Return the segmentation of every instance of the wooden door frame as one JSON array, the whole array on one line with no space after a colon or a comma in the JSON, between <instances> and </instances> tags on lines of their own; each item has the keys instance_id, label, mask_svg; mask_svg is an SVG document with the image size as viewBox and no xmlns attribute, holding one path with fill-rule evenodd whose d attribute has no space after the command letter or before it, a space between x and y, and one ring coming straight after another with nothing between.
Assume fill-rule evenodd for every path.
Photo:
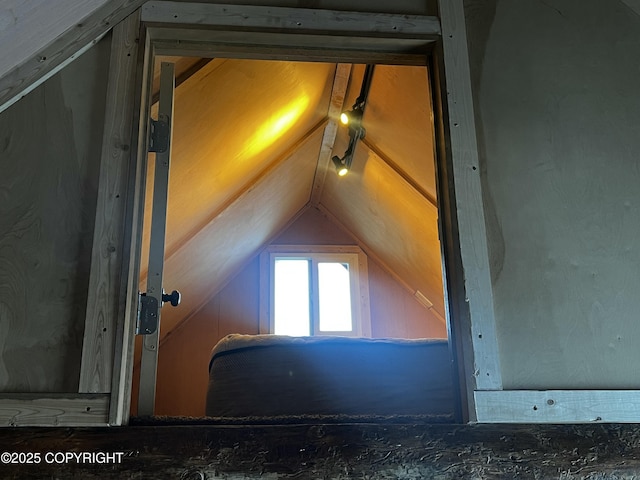
<instances>
[{"instance_id":1,"label":"wooden door frame","mask_svg":"<svg viewBox=\"0 0 640 480\"><path fill-rule=\"evenodd\" d=\"M211 43L215 43L216 53L237 58L270 58L340 62L419 64L430 66L438 148L437 177L440 225L447 314L454 370L462 401L457 415L464 422L553 423L580 422L636 422L640 412L640 390L616 391L583 390L513 391L503 390L488 254L464 14L463 0L439 0L437 17L326 11L317 10L175 2L147 2L140 11L117 26L114 32L90 285L79 394L56 399L55 395L33 394L0 398L0 418L11 424L120 425L128 422L133 362L133 335L137 305L141 230L144 188L149 99L141 93L150 89L153 53L212 55ZM323 50L315 48L321 39Z\"/></svg>"},{"instance_id":2,"label":"wooden door frame","mask_svg":"<svg viewBox=\"0 0 640 480\"><path fill-rule=\"evenodd\" d=\"M0 421L7 425L120 425L128 423L133 363L134 333L138 299L138 283L146 156L150 102L147 93L150 89L154 53L202 55L222 54L237 58L270 58L337 62L427 65L431 66L438 149L438 183L448 320L455 370L467 403L458 415L463 421L475 421L474 391L501 389L481 192L462 0L441 0L438 17L265 7L176 2L150 2L115 26L113 33L95 228L79 390L77 394L28 394L4 395L0 400Z\"/></svg>"},{"instance_id":3,"label":"wooden door frame","mask_svg":"<svg viewBox=\"0 0 640 480\"><path fill-rule=\"evenodd\" d=\"M438 119L438 190L448 199L440 201L441 235L448 243L442 243L445 279L454 279L457 283L449 282L446 287L446 296L449 302L448 321L453 356L452 369L462 392L473 392L477 385L466 385L469 368L473 363L473 350L466 347L472 343L471 338L461 339L470 328L470 308L460 308L468 305L460 270L455 273L445 271L462 268L458 220L454 191L461 182L452 181L459 176L456 152L475 151L475 137L474 115L465 108L471 106L470 102L457 108L445 108L452 96L443 95L445 84L453 83L459 91L465 86L455 75L444 75L449 47L442 34L439 18L426 16L336 12L321 10L188 3L182 2L150 1L141 8L141 16L144 44L143 91L149 92L155 55L246 58L259 59L322 61L334 63L375 63L428 66L432 76L432 93ZM475 231L479 224L483 229L472 236L485 238L482 204L475 199L464 198L465 203L472 203L476 208L465 218L473 222L465 229ZM459 421L475 420L473 396L466 394L457 411ZM140 122L137 172L142 172L146 150L147 122ZM470 121L465 123L467 137L451 136L451 112ZM463 194L467 197L479 194L479 169L476 175L465 174L464 185L477 182L476 188ZM144 97L141 102L140 119L149 118L149 101ZM459 42L455 44L457 51L448 56L466 54L466 45ZM144 191L144 178L137 177L136 198ZM138 283L129 283L128 296L130 302L138 288ZM131 252L140 252L139 238L133 238ZM459 18L448 23L464 30L464 24ZM474 265L488 264L488 257L474 260ZM471 98L470 84L467 77L465 98ZM139 216L141 207L137 204L134 209ZM462 14L461 8L451 14ZM463 122L456 120L456 129ZM455 322L449 321L455 312ZM476 290L483 299L487 296ZM470 245L475 255L476 246ZM320 39L323 48L317 48Z\"/></svg>"}]
</instances>

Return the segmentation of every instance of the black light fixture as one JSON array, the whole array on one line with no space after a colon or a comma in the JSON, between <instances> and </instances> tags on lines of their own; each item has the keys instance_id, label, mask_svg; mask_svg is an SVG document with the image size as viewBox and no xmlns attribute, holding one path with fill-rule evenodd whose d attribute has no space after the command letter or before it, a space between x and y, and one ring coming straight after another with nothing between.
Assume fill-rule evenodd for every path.
<instances>
[{"instance_id":1,"label":"black light fixture","mask_svg":"<svg viewBox=\"0 0 640 480\"><path fill-rule=\"evenodd\" d=\"M339 176L345 176L350 170L357 141L365 137L366 131L362 125L362 121L374 69L374 65L366 65L360 93L350 111L343 112L340 116L340 122L348 127L349 131L349 144L347 149L342 157L334 156L332 158L336 171Z\"/></svg>"}]
</instances>

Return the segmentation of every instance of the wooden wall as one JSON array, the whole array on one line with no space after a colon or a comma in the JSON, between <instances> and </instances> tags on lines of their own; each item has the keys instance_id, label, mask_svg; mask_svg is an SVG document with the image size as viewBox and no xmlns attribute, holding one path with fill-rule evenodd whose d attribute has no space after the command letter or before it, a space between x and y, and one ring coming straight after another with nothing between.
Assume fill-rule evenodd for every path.
<instances>
[{"instance_id":1,"label":"wooden wall","mask_svg":"<svg viewBox=\"0 0 640 480\"><path fill-rule=\"evenodd\" d=\"M156 415L176 415L199 416L204 415L210 351L217 342L226 335L232 333L259 334L259 264L257 256L200 310L181 326L172 331L161 344L159 352L158 378L156 400ZM436 318L385 270L369 257L369 274L372 332L374 337L427 338L446 338L446 326ZM354 238L333 224L316 209L310 209L271 243L276 244L355 244ZM134 390L134 404L137 396Z\"/></svg>"},{"instance_id":2,"label":"wooden wall","mask_svg":"<svg viewBox=\"0 0 640 480\"><path fill-rule=\"evenodd\" d=\"M85 315L104 115L110 37L107 37L81 57L0 115L0 269L0 392L77 392Z\"/></svg>"},{"instance_id":3,"label":"wooden wall","mask_svg":"<svg viewBox=\"0 0 640 480\"><path fill-rule=\"evenodd\" d=\"M638 239L640 235L640 76L637 64L640 56L640 16L620 1L566 0L505 2L465 0L465 4L483 186L502 377L504 389L638 389L640 287Z\"/></svg>"}]
</instances>

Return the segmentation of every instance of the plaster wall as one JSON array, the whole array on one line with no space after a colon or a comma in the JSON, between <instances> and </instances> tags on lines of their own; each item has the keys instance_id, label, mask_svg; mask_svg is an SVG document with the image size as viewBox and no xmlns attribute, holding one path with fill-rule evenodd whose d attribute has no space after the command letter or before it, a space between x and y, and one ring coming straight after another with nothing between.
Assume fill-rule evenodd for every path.
<instances>
[{"instance_id":1,"label":"plaster wall","mask_svg":"<svg viewBox=\"0 0 640 480\"><path fill-rule=\"evenodd\" d=\"M500 359L504 389L640 388L638 337L640 324L640 157L640 17L622 1L574 0L465 0L465 8L487 227Z\"/></svg>"}]
</instances>

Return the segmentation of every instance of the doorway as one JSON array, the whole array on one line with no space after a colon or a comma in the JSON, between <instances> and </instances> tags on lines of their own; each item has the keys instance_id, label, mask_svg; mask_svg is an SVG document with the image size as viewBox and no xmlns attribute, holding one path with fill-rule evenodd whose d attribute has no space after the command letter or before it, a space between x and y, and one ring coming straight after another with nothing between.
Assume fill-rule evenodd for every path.
<instances>
[{"instance_id":1,"label":"doorway","mask_svg":"<svg viewBox=\"0 0 640 480\"><path fill-rule=\"evenodd\" d=\"M223 193L218 203L191 226L181 226L174 230L181 239L172 241L172 228L168 227L167 261L173 259L176 271L200 272L200 279L210 277L209 283L198 281L193 283L205 293L189 309L189 313L171 324L169 309L163 310L164 346L187 330L187 325L212 303L220 312L221 292L225 289L235 289L235 305L245 305L248 291L246 285L259 282L260 275L248 275L245 270L260 267L257 255L266 245L277 243L278 237L300 234L300 225L319 224L318 218L357 245L362 246L383 276L388 276L400 294L376 297L379 304L393 304L389 299L406 298L401 302L441 320L441 331L446 335L448 329L442 289L442 251L439 243L429 250L426 240L438 237L435 155L436 147L431 100L430 72L425 68L429 53L394 58L396 65L379 66L380 79L388 84L386 89L380 87L382 101L375 107L373 100L364 119L368 132L354 163L354 171L345 182L339 183L327 160L322 164L318 151L327 150L324 133L332 119L327 113L339 95L333 95L340 70L346 64L326 62L334 58L330 52L321 54L323 62L291 62L272 59L285 56L282 52L252 55L245 52L242 56L257 56L258 59L222 58L214 46L208 54L216 57L208 62L199 57L194 61L202 66L189 75L178 88L184 90L200 76L215 82L214 75L224 79L220 88L207 88L228 104L227 110L247 116L257 100L251 96L253 88L230 79L235 72L261 87L305 75L319 86L310 98L295 95L293 84L284 89L292 98L261 92L255 98L271 101L270 106L254 110L268 120L238 122L232 130L238 141L239 151L257 158L266 152L264 163L249 165L219 146L228 162L218 173L194 166L176 175L198 180L204 178L218 180L220 188L203 187L199 190L191 184L182 193L184 208L173 208L174 214L169 213L169 226L173 214L178 223L192 217L185 214L188 209L203 203L197 191L213 196ZM264 124L284 124L278 119L297 115L298 119L281 129L286 132L299 128L299 133L288 140L261 144L258 133ZM341 107L349 108L359 86L358 78L365 65L356 63L351 66ZM424 107L428 121L418 139L429 139L428 144L417 148L405 139L416 138L411 107ZM409 93L411 89L387 87L405 77L421 78L425 85L418 96L413 92L399 101L393 98L393 92ZM390 108L397 117L387 145L376 145L376 133L389 129L389 121L375 122L376 115L383 118ZM189 146L213 137L227 126L224 122L218 126L210 127L208 133L188 128ZM276 201L281 207L267 209L257 215L258 223L244 222L234 212L252 213L258 204ZM347 144L344 134L339 128L328 153L341 154ZM371 207L370 197L389 200L391 204L367 217L361 214ZM437 268L417 268L414 273L415 258L436 257ZM407 215L405 229L394 228L393 223L384 221L384 214L388 217ZM409 211L417 204L429 204L433 219L425 220L425 209L417 213ZM212 115L188 115L191 123L202 127ZM433 282L425 282L422 277L426 271L437 279L441 291L434 293ZM184 245L192 247L200 241L208 246L199 253L188 252ZM376 243L392 245L388 255L375 248ZM408 163L396 151L417 150L420 154L407 155ZM269 73L262 80L253 70L258 65ZM406 196L397 194L399 184L405 185L411 193ZM251 225L251 235L242 234L241 225ZM360 199L356 193L358 184L367 190ZM192 412L164 410L164 414L188 414ZM229 269L226 275L217 275L215 269ZM222 182L221 177L228 174L232 180L228 183ZM318 98L326 101L324 108L318 108ZM237 96L227 94L231 84ZM368 54L353 54L369 61ZM162 50L157 48L155 58L160 59ZM424 167L430 165L431 173L424 174ZM201 233L203 229L211 232L211 237ZM181 360L168 362L179 367ZM435 263L421 260L422 266ZM186 268L190 256L192 268ZM177 182L184 187L187 179ZM405 336L412 336L405 326ZM208 161L208 169L216 163ZM192 103L196 109L200 101ZM312 73L301 73L306 68ZM362 241L367 235L372 240ZM183 292L187 296L191 288Z\"/></svg>"}]
</instances>

